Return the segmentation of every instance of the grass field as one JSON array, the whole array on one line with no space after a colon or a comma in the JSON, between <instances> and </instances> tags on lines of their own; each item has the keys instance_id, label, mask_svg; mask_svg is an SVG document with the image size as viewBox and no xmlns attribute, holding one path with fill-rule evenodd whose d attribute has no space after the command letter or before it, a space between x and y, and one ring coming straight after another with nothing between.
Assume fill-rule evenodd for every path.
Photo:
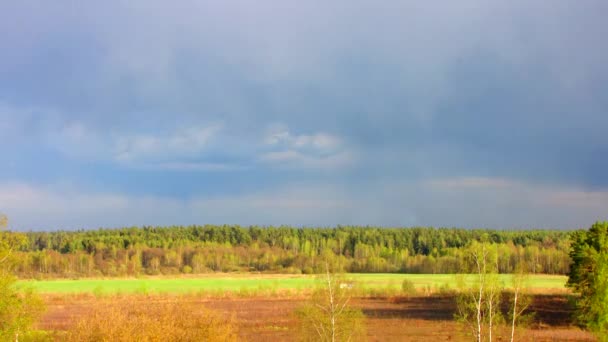
<instances>
[{"instance_id":1,"label":"grass field","mask_svg":"<svg viewBox=\"0 0 608 342\"><path fill-rule=\"evenodd\" d=\"M299 337L298 319L294 312L300 308L307 297L306 291L314 287L319 280L313 275L227 274L220 273L192 276L167 276L130 279L99 279L20 281L21 285L33 287L42 293L47 310L35 328L59 341L73 328L76 321L114 304L128 301L130 308L144 308L173 303L188 305L195 312L210 310L232 320L240 340L256 341L293 341ZM436 296L428 295L427 290L445 286L456 287L456 275L398 274L346 274L362 292L355 293L349 305L361 309L365 315L365 324L368 341L471 341L465 329L454 320L456 305L454 294ZM515 332L522 340L545 341L596 341L591 334L574 326L572 318L573 307L565 288L566 276L535 275L530 277L530 287L533 291L531 309L535 314L531 325ZM419 290L417 294L404 295L400 290L403 279L410 279ZM496 334L507 341L510 331L506 325L497 330ZM508 286L510 275L503 275L501 280Z\"/></svg>"},{"instance_id":2,"label":"grass field","mask_svg":"<svg viewBox=\"0 0 608 342\"><path fill-rule=\"evenodd\" d=\"M234 292L279 291L285 290L302 291L312 288L318 283L317 276L271 275L249 274L214 274L197 277L159 277L116 279L43 280L24 280L19 282L20 285L31 287L41 293L51 294L88 293L98 294L131 293L169 293L169 294ZM380 291L385 290L395 291L400 290L403 279L410 279L418 289L430 289L448 285L452 289L456 287L456 276L452 274L346 274L345 278L354 281L357 288ZM567 277L563 276L543 275L531 275L528 287L533 291L564 292ZM501 279L507 288L510 283L511 275L501 275Z\"/></svg>"}]
</instances>

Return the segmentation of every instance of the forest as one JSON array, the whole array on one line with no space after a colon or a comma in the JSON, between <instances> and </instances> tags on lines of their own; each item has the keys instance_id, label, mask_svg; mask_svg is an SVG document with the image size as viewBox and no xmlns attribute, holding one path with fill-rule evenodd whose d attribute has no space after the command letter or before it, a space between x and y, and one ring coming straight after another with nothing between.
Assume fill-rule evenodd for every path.
<instances>
[{"instance_id":1,"label":"forest","mask_svg":"<svg viewBox=\"0 0 608 342\"><path fill-rule=\"evenodd\" d=\"M323 273L325 261L329 260L335 269L345 272L370 273L460 273L465 271L463 248L473 241L485 242L495 245L498 251L498 273L512 273L521 264L531 273L568 275L571 260L569 254L571 232L558 230L504 230L419 227L405 228L357 227L346 226L315 228L282 226L278 227L215 225L194 226L132 227L113 229L15 233L25 235L17 254L16 274L22 278L80 277L190 274L217 272L255 272L305 274Z\"/></svg>"}]
</instances>

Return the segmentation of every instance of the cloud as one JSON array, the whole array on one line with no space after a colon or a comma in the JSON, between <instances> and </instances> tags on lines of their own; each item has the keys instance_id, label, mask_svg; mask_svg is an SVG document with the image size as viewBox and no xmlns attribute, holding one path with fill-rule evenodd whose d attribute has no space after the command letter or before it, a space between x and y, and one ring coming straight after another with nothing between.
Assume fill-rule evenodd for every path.
<instances>
[{"instance_id":1,"label":"cloud","mask_svg":"<svg viewBox=\"0 0 608 342\"><path fill-rule=\"evenodd\" d=\"M33 137L33 143L42 148L49 148L72 160L110 164L129 169L179 171L226 171L274 167L286 169L300 168L309 169L321 169L347 167L355 162L355 151L336 135L321 131L304 134L293 134L286 125L269 124L266 129L249 131L221 122L199 123L188 126L182 125L155 126L149 129L141 127L120 127L104 129L85 118L72 119L51 108L32 109L5 105L0 108L0 133L6 133L5 137L20 136L27 133Z\"/></svg>"},{"instance_id":2,"label":"cloud","mask_svg":"<svg viewBox=\"0 0 608 342\"><path fill-rule=\"evenodd\" d=\"M336 224L350 219L345 215L352 211L352 202L333 186L322 189L315 186L301 187L288 187L261 192L240 195L207 197L201 196L186 199L152 196L133 196L117 193L89 193L83 189L71 189L63 187L43 187L20 183L9 184L5 183L0 186L0 208L11 219L11 227L18 230L35 229L64 229L91 228L106 226L195 224L213 223L217 224L234 223L246 225L251 224L276 224L313 225Z\"/></svg>"},{"instance_id":3,"label":"cloud","mask_svg":"<svg viewBox=\"0 0 608 342\"><path fill-rule=\"evenodd\" d=\"M337 136L322 132L311 134L293 134L283 125L274 125L270 133L266 135L263 139L266 151L263 151L259 156L258 160L263 163L279 165L290 168L299 167L320 169L329 168L337 168L352 165L355 161L355 157L353 151L348 149L345 143Z\"/></svg>"},{"instance_id":4,"label":"cloud","mask_svg":"<svg viewBox=\"0 0 608 342\"><path fill-rule=\"evenodd\" d=\"M232 163L223 163L201 162L162 162L160 163L153 163L149 164L143 163L137 164L133 167L140 170L158 170L181 171L215 171L219 172L226 171L245 170L251 167L244 165L240 165Z\"/></svg>"},{"instance_id":5,"label":"cloud","mask_svg":"<svg viewBox=\"0 0 608 342\"><path fill-rule=\"evenodd\" d=\"M64 189L60 190L20 183L5 183L1 185L0 196L0 209L11 218L12 227L20 229L39 228L76 228L75 224L81 219L85 219L93 217L102 218L104 213L113 214L123 211L129 206L128 199L121 196L110 194L88 194L84 192L76 192Z\"/></svg>"},{"instance_id":6,"label":"cloud","mask_svg":"<svg viewBox=\"0 0 608 342\"><path fill-rule=\"evenodd\" d=\"M301 134L303 135L293 135L288 131L279 131L281 132L273 133L266 137L265 141L267 145L274 146L282 146L288 148L293 148L314 150L320 153L326 153L331 152L339 148L341 142L337 137L324 133L318 133L311 135Z\"/></svg>"},{"instance_id":7,"label":"cloud","mask_svg":"<svg viewBox=\"0 0 608 342\"><path fill-rule=\"evenodd\" d=\"M466 177L462 178L438 179L428 181L427 183L431 188L446 189L489 189L498 190L512 186L513 182L506 179L480 177Z\"/></svg>"},{"instance_id":8,"label":"cloud","mask_svg":"<svg viewBox=\"0 0 608 342\"><path fill-rule=\"evenodd\" d=\"M4 103L0 102L0 137L8 138L16 128L16 127L20 125L19 121L23 120L24 112L16 112L11 108Z\"/></svg>"},{"instance_id":9,"label":"cloud","mask_svg":"<svg viewBox=\"0 0 608 342\"><path fill-rule=\"evenodd\" d=\"M55 134L51 133L47 134L46 143L61 153L72 158L113 163L125 167L145 169L188 170L228 170L234 166L224 163L210 162L204 160L208 153L214 150L221 139L220 135L222 130L222 124L209 124L205 126L182 128L147 134L130 131L113 131L105 132L89 126L80 121L72 121L56 125L60 127Z\"/></svg>"},{"instance_id":10,"label":"cloud","mask_svg":"<svg viewBox=\"0 0 608 342\"><path fill-rule=\"evenodd\" d=\"M95 192L67 186L43 187L22 183L4 183L0 185L0 208L11 220L13 228L21 230L28 229L113 227L135 225L211 224L272 225L288 224L298 226L314 225L321 226L341 224L395 226L431 226L483 228L584 228L599 220L605 220L608 207L608 192L588 191L578 188L559 188L534 185L511 180L475 179L440 179L422 183L410 182L366 182L354 187L348 185L307 183L284 184L270 188L240 193L207 195L201 194L188 198L178 198L167 196L138 196L121 193Z\"/></svg>"},{"instance_id":11,"label":"cloud","mask_svg":"<svg viewBox=\"0 0 608 342\"><path fill-rule=\"evenodd\" d=\"M46 108L29 105L15 105L5 101L0 97L0 139L14 143L21 143L35 140L45 124L54 117L58 115L57 111L50 110ZM43 120L38 119L42 115L47 118Z\"/></svg>"},{"instance_id":12,"label":"cloud","mask_svg":"<svg viewBox=\"0 0 608 342\"><path fill-rule=\"evenodd\" d=\"M429 180L421 183L420 192L423 197L416 210L421 220L434 222L439 225L453 226L457 222L467 222L466 226L471 227L519 228L584 228L596 221L608 219L605 212L608 208L608 191L588 190L578 187L535 184L513 179L476 177L472 178L458 178Z\"/></svg>"},{"instance_id":13,"label":"cloud","mask_svg":"<svg viewBox=\"0 0 608 342\"><path fill-rule=\"evenodd\" d=\"M43 143L63 154L75 158L81 158L87 160L105 160L109 158L111 154L111 147L113 143L110 137L105 137L98 131L89 127L81 121L61 121L48 123L46 127L41 128L40 134L43 140Z\"/></svg>"},{"instance_id":14,"label":"cloud","mask_svg":"<svg viewBox=\"0 0 608 342\"><path fill-rule=\"evenodd\" d=\"M149 160L156 160L177 159L185 157L195 157L201 155L221 130L221 125L216 124L205 127L195 127L176 130L167 135L163 136L158 134L152 135L137 135L117 138L114 149L115 150L114 159L120 162L135 162Z\"/></svg>"},{"instance_id":15,"label":"cloud","mask_svg":"<svg viewBox=\"0 0 608 342\"><path fill-rule=\"evenodd\" d=\"M278 165L282 167L291 168L295 168L302 167L312 169L332 169L339 168L351 165L354 163L355 159L353 155L346 152L342 152L326 156L310 155L294 150L287 150L281 151L263 153L259 158L262 163Z\"/></svg>"},{"instance_id":16,"label":"cloud","mask_svg":"<svg viewBox=\"0 0 608 342\"><path fill-rule=\"evenodd\" d=\"M565 222L565 226L600 216L591 203L604 203L603 194L608 188L605 129L608 125L606 90L608 84L606 2L593 0L577 6L558 0L551 5L520 0L501 2L470 0L446 3L321 1L252 3L245 0L226 2L185 1L171 5L155 0L143 2L108 1L101 4L40 6L21 2L0 3L0 150L10 167L0 169L0 179L16 179L48 192L47 185L73 178L87 186L121 190L130 202L156 193L157 183L180 195L172 204L180 208L202 188L212 187L227 197L236 189L260 193L288 182L308 181L310 187L338 186L361 191L341 191L347 198L375 196L377 204L352 204L353 208L374 207L365 214L351 216L366 221L452 225L521 225ZM339 209L348 222L348 210Z\"/></svg>"},{"instance_id":17,"label":"cloud","mask_svg":"<svg viewBox=\"0 0 608 342\"><path fill-rule=\"evenodd\" d=\"M81 122L75 121L66 123L59 130L59 134L48 135L47 142L60 152L70 157L114 163L123 167L145 170L196 171L224 171L256 168L261 163L267 166L298 167L316 169L344 167L352 164L355 160L353 151L347 149L345 143L336 136L326 133L292 135L288 130L270 134L260 138L259 134L239 136L237 132L228 130L221 124L211 124L201 127L178 128L164 133L160 132L153 134L141 134L133 132L102 132L93 130ZM217 156L223 156L230 161L216 161Z\"/></svg>"}]
</instances>

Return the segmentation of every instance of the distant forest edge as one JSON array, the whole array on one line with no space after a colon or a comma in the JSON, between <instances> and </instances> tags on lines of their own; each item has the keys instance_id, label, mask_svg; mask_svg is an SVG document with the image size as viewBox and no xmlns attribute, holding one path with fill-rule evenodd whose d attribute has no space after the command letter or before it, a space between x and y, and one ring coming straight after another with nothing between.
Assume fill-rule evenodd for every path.
<instances>
[{"instance_id":1,"label":"distant forest edge","mask_svg":"<svg viewBox=\"0 0 608 342\"><path fill-rule=\"evenodd\" d=\"M23 278L80 277L192 274L215 272L255 272L308 274L324 272L326 260L337 270L355 273L455 273L466 272L464 247L473 240L490 242L497 245L499 273L512 273L518 265L523 265L530 273L567 274L569 270L570 232L554 230L525 230L519 231L442 228L389 228L340 226L335 228L252 227L206 225L202 226L141 227L111 229L23 233L26 237L26 242L17 253L16 274Z\"/></svg>"}]
</instances>

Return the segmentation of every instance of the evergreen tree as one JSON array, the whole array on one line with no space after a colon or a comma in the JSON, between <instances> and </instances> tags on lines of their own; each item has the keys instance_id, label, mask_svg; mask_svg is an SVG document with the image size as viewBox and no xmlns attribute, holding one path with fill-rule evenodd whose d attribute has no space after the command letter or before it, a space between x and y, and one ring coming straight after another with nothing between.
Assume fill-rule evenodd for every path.
<instances>
[{"instance_id":1,"label":"evergreen tree","mask_svg":"<svg viewBox=\"0 0 608 342\"><path fill-rule=\"evenodd\" d=\"M577 302L577 318L581 324L598 334L601 341L608 341L608 222L597 222L587 231L579 231L573 234L570 256L572 260L571 269L567 286L580 295Z\"/></svg>"}]
</instances>

